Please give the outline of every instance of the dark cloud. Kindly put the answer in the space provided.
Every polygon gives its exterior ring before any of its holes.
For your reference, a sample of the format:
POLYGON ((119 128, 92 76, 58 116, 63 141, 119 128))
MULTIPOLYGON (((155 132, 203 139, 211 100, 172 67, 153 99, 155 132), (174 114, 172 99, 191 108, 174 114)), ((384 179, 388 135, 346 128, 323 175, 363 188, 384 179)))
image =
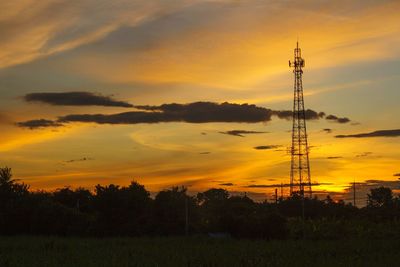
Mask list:
MULTIPOLYGON (((158 106, 133 106, 139 110, 114 114, 72 114, 60 117, 57 122, 63 123, 74 122, 91 122, 101 124, 127 124, 148 123, 171 122, 206 123, 211 122, 228 122, 249 123, 266 122, 270 121, 272 115, 276 115, 280 118, 289 119, 285 111, 274 111, 270 109, 249 104, 245 104, 204 102, 196 102, 187 104, 165 104, 158 106)), ((78 101, 72 101, 73 97, 68 100, 62 100, 58 97, 53 100, 49 100, 52 96, 48 99, 44 97, 39 98, 35 98, 35 93, 28 97, 32 101, 40 101, 48 103, 66 104, 67 103, 76 105, 81 104, 93 104, 131 106, 129 103, 116 101, 106 97, 89 95, 91 100, 82 101, 82 99, 78 101)), ((243 137, 244 134, 266 133, 262 132, 239 130, 234 130, 220 133, 243 137)), ((307 110, 307 119, 317 119, 323 117, 325 113, 307 110)), ((24 123, 20 123, 19 126, 24 127, 24 123)))
POLYGON ((218 185, 223 186, 232 186, 235 184, 231 183, 221 183, 218 185))
POLYGON ((400 173, 396 173, 392 176, 400 177, 400 173))
POLYGON ((263 146, 258 146, 254 147, 254 149, 259 150, 266 150, 273 149, 281 147, 280 145, 261 145, 263 146))
MULTIPOLYGON (((272 184, 268 185, 260 184, 253 184, 245 186, 245 187, 250 188, 271 188, 286 187, 290 187, 290 184, 286 183, 284 184, 272 184)), ((327 185, 331 185, 334 183, 311 183, 312 186, 327 185)))
POLYGON ((326 157, 326 159, 339 159, 344 157, 341 156, 328 156, 330 157, 326 157))
POLYGON ((374 153, 370 152, 364 152, 360 154, 355 155, 357 156, 355 157, 366 157, 374 153))
POLYGON ((235 136, 241 137, 245 137, 245 135, 250 134, 256 134, 269 133, 267 132, 254 131, 240 130, 230 130, 232 131, 220 132, 218 133, 225 134, 235 136))
POLYGON ((373 132, 356 134, 344 135, 337 135, 334 137, 339 138, 357 138, 376 137, 395 137, 400 136, 400 129, 395 129, 393 130, 378 130, 373 132))
POLYGON ((102 124, 125 124, 148 123, 171 122, 208 123, 206 122, 244 122, 251 123, 269 121, 271 118, 270 110, 265 108, 254 106, 256 105, 223 103, 221 104, 209 102, 197 102, 188 104, 166 104, 159 106, 141 106, 135 107, 147 111, 136 111, 113 114, 75 114, 64 116, 59 118, 59 122, 92 122, 102 124))
POLYGON ((31 120, 23 122, 20 122, 16 123, 17 126, 25 128, 34 129, 49 127, 59 127, 64 125, 60 123, 50 120, 43 119, 40 119, 36 120, 31 120))
POLYGON ((271 120, 272 111, 269 109, 250 104, 238 104, 225 102, 220 104, 211 102, 193 102, 195 103, 183 104, 165 104, 158 106, 134 106, 138 109, 156 112, 160 112, 175 120, 197 123, 210 122, 263 122, 271 120))
MULTIPOLYGON (((323 118, 324 118, 325 114, 324 112, 317 112, 313 110, 309 109, 308 108, 305 112, 305 118, 308 120, 317 120, 323 118)), ((274 115, 281 119, 291 120, 293 116, 293 112, 288 110, 284 110, 282 111, 272 111, 273 115, 274 115)))
POLYGON ((59 93, 34 93, 28 94, 24 96, 25 101, 30 102, 40 102, 53 105, 79 106, 99 106, 122 107, 133 107, 133 105, 129 103, 112 99, 110 96, 104 96, 99 94, 95 94, 90 92, 63 92, 59 93))
POLYGON ((207 151, 205 152, 201 152, 198 154, 206 155, 212 153, 207 151))
POLYGON ((328 128, 324 128, 326 129, 322 129, 323 132, 328 133, 332 133, 332 129, 328 128))
POLYGON ((77 159, 73 159, 65 161, 67 163, 81 162, 84 161, 94 160, 93 158, 83 157, 84 158, 77 159))
POLYGON ((345 117, 341 118, 331 114, 331 115, 326 116, 326 120, 332 121, 336 122, 341 123, 341 124, 350 122, 350 119, 349 119, 345 117))

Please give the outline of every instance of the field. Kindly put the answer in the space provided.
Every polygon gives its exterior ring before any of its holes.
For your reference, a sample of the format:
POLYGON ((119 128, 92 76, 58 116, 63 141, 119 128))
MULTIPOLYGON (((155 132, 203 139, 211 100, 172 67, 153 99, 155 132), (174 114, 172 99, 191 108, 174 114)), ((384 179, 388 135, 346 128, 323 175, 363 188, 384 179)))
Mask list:
POLYGON ((400 241, 374 240, 311 241, 264 241, 225 239, 213 239, 200 237, 190 238, 108 238, 101 239, 89 238, 29 237, 1 237, 0 242, 0 266, 28 266, 32 267, 61 266, 97 266, 113 266, 117 267, 132 266, 144 267, 149 266, 204 266, 208 267, 221 266, 398 266, 400 259, 400 241))

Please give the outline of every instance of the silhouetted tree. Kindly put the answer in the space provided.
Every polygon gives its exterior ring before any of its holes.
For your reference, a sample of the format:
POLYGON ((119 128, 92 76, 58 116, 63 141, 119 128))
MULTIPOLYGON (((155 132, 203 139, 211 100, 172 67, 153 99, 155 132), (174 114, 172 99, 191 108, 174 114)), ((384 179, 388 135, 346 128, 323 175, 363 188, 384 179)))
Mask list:
POLYGON ((91 202, 93 197, 92 193, 88 190, 83 188, 78 188, 74 190, 73 190, 68 187, 63 187, 65 188, 58 189, 54 192, 53 193, 53 197, 55 201, 67 207, 77 209, 78 211, 87 212, 91 211, 92 207, 91 206, 91 202))
POLYGON ((228 200, 229 194, 226 190, 213 188, 203 192, 197 194, 197 200, 200 207, 201 219, 201 223, 205 232, 222 232, 225 230, 223 226, 222 217, 225 211, 226 204, 228 200))
POLYGON ((159 234, 173 235, 184 234, 186 225, 186 211, 188 211, 189 223, 189 227, 190 231, 197 228, 198 215, 197 212, 196 199, 187 195, 187 188, 183 187, 174 187, 170 189, 161 191, 155 196, 154 205, 154 218, 153 216, 155 232, 159 234))
POLYGON ((368 207, 358 208, 342 201, 335 201, 329 197, 324 200, 313 198, 305 198, 295 195, 285 199, 281 199, 276 203, 257 203, 246 196, 230 196, 227 190, 214 188, 197 194, 196 198, 187 194, 187 189, 183 187, 174 187, 168 190, 160 191, 153 200, 144 186, 134 182, 127 186, 109 185, 96 185, 94 193, 84 188, 73 189, 66 187, 51 192, 41 191, 30 191, 28 186, 13 178, 10 167, 0 168, 0 235, 18 234, 61 235, 93 235, 97 236, 110 235, 180 235, 185 233, 187 217, 190 233, 229 233, 232 237, 275 239, 288 237, 302 239, 304 231, 308 239, 336 239, 349 237, 400 238, 400 198, 393 196, 391 189, 383 187, 372 189, 368 197, 368 207), (305 221, 302 220, 302 207, 304 203, 305 221))
POLYGON ((143 186, 134 181, 127 187, 121 187, 111 184, 107 186, 98 185, 95 187, 94 204, 93 204, 98 217, 98 226, 105 235, 113 234, 126 234, 135 235, 142 234, 145 232, 150 201, 150 194, 143 186))
POLYGON ((370 190, 370 194, 366 195, 368 196, 368 207, 374 208, 379 207, 389 207, 393 205, 393 194, 391 189, 386 187, 380 187, 378 188, 374 188, 370 190))
POLYGON ((4 234, 12 234, 16 232, 21 231, 21 225, 23 224, 24 208, 25 199, 29 195, 28 186, 23 183, 18 183, 13 177, 11 169, 7 167, 3 167, 5 168, 0 168, 0 231, 4 234))

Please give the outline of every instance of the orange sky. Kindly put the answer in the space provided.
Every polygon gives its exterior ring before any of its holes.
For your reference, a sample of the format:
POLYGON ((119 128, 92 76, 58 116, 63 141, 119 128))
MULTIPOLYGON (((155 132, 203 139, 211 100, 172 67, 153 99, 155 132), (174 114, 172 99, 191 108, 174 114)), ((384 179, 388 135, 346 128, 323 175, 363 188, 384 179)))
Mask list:
POLYGON ((56 120, 60 116, 71 114, 113 114, 133 110, 126 107, 53 105, 23 100, 26 94, 49 92, 89 92, 138 105, 160 105, 166 103, 191 103, 197 101, 247 103, 274 110, 290 110, 292 106, 293 74, 287 65, 298 37, 306 63, 304 76, 305 106, 309 109, 351 119, 350 123, 338 123, 323 119, 308 121, 312 180, 323 184, 315 189, 342 193, 354 179, 367 185, 370 180, 395 188, 400 164, 400 137, 393 136, 342 138, 334 136, 400 129, 398 110, 400 75, 400 18, 398 1, 272 1, 184 0, 172 1, 84 0, 77 2, 54 0, 17 0, 0 3, 0 65, 0 165, 12 167, 16 177, 29 184, 34 189, 53 189, 67 185, 90 187, 99 183, 127 184, 134 178, 153 191, 176 185, 186 185, 192 193, 212 187, 223 187, 234 192, 249 192, 259 199, 271 193, 274 189, 254 186, 287 183, 289 179, 290 158, 286 151, 290 143, 291 121, 273 116, 271 121, 252 123, 224 122, 200 123, 174 122, 127 124, 68 123, 64 126, 33 129, 18 127, 15 123, 38 119, 56 120), (219 133, 231 130, 268 132, 241 137, 219 133), (257 150, 255 146, 277 146, 273 149, 257 150))

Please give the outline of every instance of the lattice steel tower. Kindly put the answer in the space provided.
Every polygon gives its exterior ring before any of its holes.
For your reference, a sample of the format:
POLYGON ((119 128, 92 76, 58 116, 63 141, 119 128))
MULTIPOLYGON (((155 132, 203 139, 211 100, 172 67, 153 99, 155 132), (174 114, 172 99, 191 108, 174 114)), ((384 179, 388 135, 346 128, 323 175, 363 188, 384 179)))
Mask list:
POLYGON ((289 61, 289 67, 293 67, 294 78, 294 93, 293 116, 292 138, 292 142, 290 150, 291 154, 290 188, 290 196, 297 194, 303 197, 306 196, 311 197, 312 195, 310 170, 309 159, 309 150, 307 138, 306 123, 306 115, 304 105, 302 78, 303 71, 302 69, 305 65, 304 59, 301 56, 301 51, 298 44, 294 50, 294 61, 289 61))

